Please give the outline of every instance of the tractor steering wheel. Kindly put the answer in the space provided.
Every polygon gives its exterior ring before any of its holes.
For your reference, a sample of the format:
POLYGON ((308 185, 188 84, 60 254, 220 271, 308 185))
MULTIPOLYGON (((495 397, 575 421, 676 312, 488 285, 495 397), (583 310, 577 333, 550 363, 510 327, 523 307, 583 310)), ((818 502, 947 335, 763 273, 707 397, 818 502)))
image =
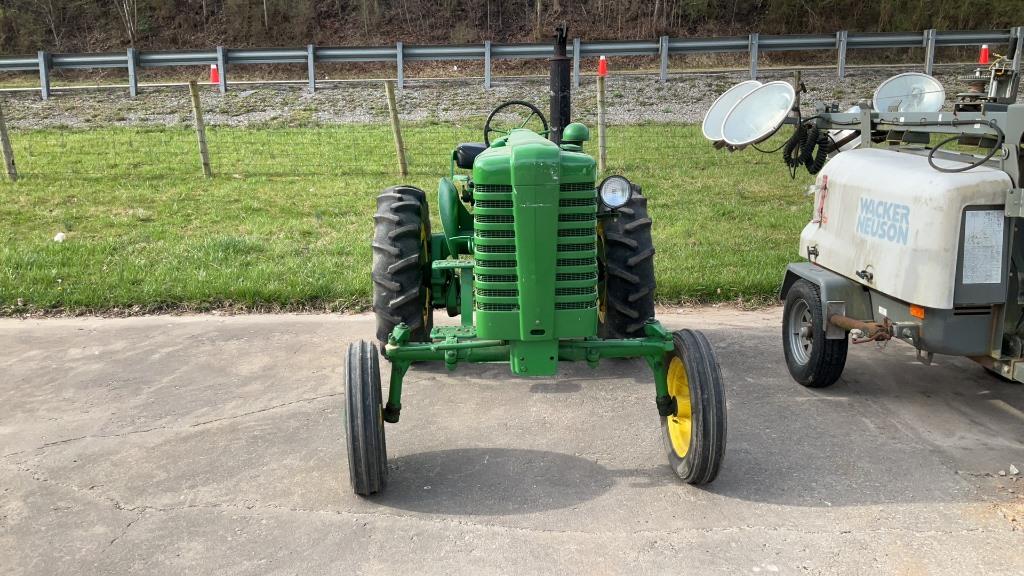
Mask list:
POLYGON ((534 116, 538 116, 543 126, 543 130, 538 133, 544 136, 548 136, 549 130, 548 121, 542 112, 534 105, 528 102, 517 100, 511 100, 501 104, 492 111, 487 118, 484 127, 484 142, 489 147, 491 143, 490 134, 495 133, 508 136, 514 128, 524 128, 534 116), (526 108, 530 112, 519 125, 506 129, 492 127, 492 123, 498 114, 507 108, 518 107, 526 108))

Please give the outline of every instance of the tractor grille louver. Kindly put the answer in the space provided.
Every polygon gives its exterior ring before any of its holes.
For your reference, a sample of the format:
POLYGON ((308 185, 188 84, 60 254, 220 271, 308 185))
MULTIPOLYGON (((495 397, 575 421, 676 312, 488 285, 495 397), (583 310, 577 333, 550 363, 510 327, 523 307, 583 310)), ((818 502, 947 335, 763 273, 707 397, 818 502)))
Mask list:
MULTIPOLYGON (((517 267, 516 243, 513 210, 513 187, 508 185, 479 184, 474 187, 474 211, 475 229, 474 248, 476 260, 475 281, 475 308, 482 312, 515 312, 519 310, 519 297, 518 276, 513 269, 517 267)), ((596 226, 597 196, 593 182, 583 183, 564 183, 560 185, 558 224, 558 239, 555 278, 555 310, 576 310, 597 309, 597 291, 596 226)))

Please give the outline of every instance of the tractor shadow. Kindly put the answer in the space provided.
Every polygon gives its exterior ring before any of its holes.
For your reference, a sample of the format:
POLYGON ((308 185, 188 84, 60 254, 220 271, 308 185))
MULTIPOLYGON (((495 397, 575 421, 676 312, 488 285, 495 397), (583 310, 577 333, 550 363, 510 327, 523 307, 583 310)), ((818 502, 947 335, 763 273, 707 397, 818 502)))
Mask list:
POLYGON ((602 495, 615 485, 615 473, 593 461, 572 455, 542 450, 493 448, 464 448, 417 453, 393 459, 389 462, 389 481, 386 491, 373 499, 379 504, 409 511, 434 514, 499 516, 529 513, 573 507, 602 495))

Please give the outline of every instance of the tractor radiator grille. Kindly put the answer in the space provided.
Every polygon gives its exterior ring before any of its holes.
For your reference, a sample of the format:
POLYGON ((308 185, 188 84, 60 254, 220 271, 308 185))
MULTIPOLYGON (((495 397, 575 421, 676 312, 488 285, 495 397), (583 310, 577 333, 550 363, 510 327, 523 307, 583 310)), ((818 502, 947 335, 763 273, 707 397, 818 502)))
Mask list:
POLYGON ((596 309, 598 297, 597 288, 596 231, 597 194, 593 182, 581 183, 564 183, 560 185, 556 271, 555 310, 577 310, 596 309))
POLYGON ((511 195, 513 189, 511 185, 489 184, 478 184, 473 187, 474 194, 478 193, 483 194, 504 194, 511 195))
POLYGON ((477 208, 499 208, 512 209, 512 200, 477 200, 475 206, 477 208))
POLYGON ((594 190, 594 183, 564 183, 560 185, 560 192, 589 192, 594 190))
POLYGON ((556 274, 556 281, 560 282, 585 281, 590 280, 597 280, 597 272, 585 272, 583 273, 560 273, 556 274))
MULTIPOLYGON (((513 209, 513 188, 507 185, 476 185, 474 189, 474 248, 476 260, 475 281, 475 308, 482 312, 515 312, 519 310, 519 292, 517 267, 513 209)), ((555 284, 555 299, 554 306, 556 310, 585 310, 598 308, 596 230, 597 196, 593 182, 585 183, 564 183, 560 185, 558 206, 555 284)))
POLYGON ((493 297, 497 298, 506 297, 517 297, 519 292, 515 289, 477 289, 476 293, 478 297, 493 297))
POLYGON ((514 230, 481 230, 477 232, 477 236, 481 238, 514 238, 514 230))
POLYGON ((595 294, 595 302, 582 301, 576 302, 556 302, 555 310, 577 310, 588 309, 597 307, 596 300, 596 291, 595 294))
POLYGON ((515 254, 515 245, 477 245, 476 249, 478 253, 491 254, 515 254))
POLYGON ((480 274, 475 277, 478 282, 485 283, 513 283, 517 282, 517 275, 481 274, 480 274))
POLYGON ((475 283, 475 306, 478 311, 489 312, 513 312, 518 310, 518 302, 516 246, 514 226, 512 185, 475 185, 474 190, 474 248, 476 260, 475 283))

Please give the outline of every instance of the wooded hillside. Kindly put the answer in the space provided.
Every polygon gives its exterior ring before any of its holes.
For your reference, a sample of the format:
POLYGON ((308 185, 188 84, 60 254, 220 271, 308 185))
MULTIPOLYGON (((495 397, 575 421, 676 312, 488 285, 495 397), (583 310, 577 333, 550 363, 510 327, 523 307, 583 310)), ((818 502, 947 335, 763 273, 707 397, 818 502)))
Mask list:
POLYGON ((0 0, 0 53, 30 53, 40 49, 56 52, 117 50, 134 44, 139 49, 267 46, 389 44, 399 40, 409 43, 471 43, 488 39, 498 42, 532 41, 562 20, 570 24, 571 35, 591 40, 652 38, 666 33, 673 36, 745 34, 754 30, 764 33, 800 33, 833 32, 840 29, 859 31, 914 31, 927 28, 950 29, 1002 28, 1024 24, 1024 0, 880 0, 657 0, 642 2, 626 0, 381 0, 322 0, 305 2, 293 0, 0 0))

